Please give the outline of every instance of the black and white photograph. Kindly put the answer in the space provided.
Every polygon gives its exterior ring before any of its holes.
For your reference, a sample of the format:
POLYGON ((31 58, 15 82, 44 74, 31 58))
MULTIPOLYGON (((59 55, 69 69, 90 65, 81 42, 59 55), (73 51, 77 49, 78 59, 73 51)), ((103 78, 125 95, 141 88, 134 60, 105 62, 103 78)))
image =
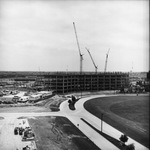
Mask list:
POLYGON ((149 150, 149 109, 150 77, 149 54, 149 0, 0 0, 0 150, 149 150))

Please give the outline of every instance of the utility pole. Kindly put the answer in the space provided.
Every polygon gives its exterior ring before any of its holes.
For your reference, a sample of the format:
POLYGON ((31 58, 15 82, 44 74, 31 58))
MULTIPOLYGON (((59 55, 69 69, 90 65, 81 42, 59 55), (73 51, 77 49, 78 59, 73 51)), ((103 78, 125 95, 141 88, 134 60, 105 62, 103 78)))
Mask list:
POLYGON ((101 115, 101 132, 103 132, 103 112, 101 115))
POLYGON ((73 25, 75 33, 77 44, 79 52, 80 60, 80 74, 82 74, 82 69, 83 65, 82 67, 83 63, 83 54, 81 54, 80 46, 79 45, 78 38, 76 30, 75 23, 73 21, 73 25))
POLYGON ((96 65, 90 52, 89 49, 86 48, 86 49, 88 52, 92 61, 95 68, 95 73, 97 73, 98 66, 96 66, 96 65))

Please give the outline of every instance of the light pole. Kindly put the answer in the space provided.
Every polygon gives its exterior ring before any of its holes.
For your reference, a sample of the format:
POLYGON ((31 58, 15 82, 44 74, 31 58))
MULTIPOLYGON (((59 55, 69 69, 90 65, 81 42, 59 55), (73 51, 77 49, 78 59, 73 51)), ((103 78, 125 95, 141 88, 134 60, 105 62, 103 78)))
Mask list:
POLYGON ((101 115, 101 131, 102 133, 103 125, 103 112, 101 115))

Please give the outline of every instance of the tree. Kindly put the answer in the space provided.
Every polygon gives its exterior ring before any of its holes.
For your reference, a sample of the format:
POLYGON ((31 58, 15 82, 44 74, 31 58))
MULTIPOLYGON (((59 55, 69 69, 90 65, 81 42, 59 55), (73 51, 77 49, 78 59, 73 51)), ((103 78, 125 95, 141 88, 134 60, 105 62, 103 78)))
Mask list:
POLYGON ((133 143, 128 145, 127 146, 126 150, 135 150, 135 147, 133 143))
POLYGON ((73 94, 72 96, 72 101, 75 102, 76 100, 75 96, 73 94))
POLYGON ((125 141, 126 143, 128 141, 128 137, 124 134, 123 135, 122 134, 120 138, 119 138, 122 145, 125 145, 125 141))

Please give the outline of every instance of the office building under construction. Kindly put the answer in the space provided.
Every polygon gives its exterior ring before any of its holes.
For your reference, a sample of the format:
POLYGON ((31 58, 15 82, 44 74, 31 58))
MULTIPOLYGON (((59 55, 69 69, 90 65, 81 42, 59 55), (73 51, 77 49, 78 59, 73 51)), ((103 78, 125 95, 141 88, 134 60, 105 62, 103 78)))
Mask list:
POLYGON ((129 73, 117 72, 97 72, 99 73, 91 72, 82 72, 82 74, 79 72, 1 72, 0 75, 0 79, 4 79, 8 78, 15 81, 35 81, 35 83, 33 87, 30 88, 35 89, 42 89, 55 91, 57 93, 61 93, 61 94, 73 92, 88 91, 92 91, 111 90, 119 90, 123 86, 127 86, 129 83, 129 73))
POLYGON ((51 73, 43 74, 41 80, 39 77, 37 81, 38 85, 43 85, 51 90, 53 90, 57 93, 68 93, 73 92, 88 91, 92 91, 111 90, 121 90, 119 89, 123 86, 127 86, 129 83, 129 75, 128 73, 114 72, 97 73, 85 72, 81 74, 82 73, 76 72, 66 72, 68 73, 62 72, 58 72, 54 73, 51 73))

